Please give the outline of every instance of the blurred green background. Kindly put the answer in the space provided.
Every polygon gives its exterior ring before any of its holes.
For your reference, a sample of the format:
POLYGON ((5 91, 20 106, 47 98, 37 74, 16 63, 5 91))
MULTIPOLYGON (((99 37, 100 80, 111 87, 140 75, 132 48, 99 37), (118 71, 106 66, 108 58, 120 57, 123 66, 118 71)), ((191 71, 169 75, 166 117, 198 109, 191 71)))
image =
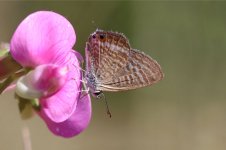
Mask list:
POLYGON ((92 103, 93 107, 93 115, 92 120, 87 130, 78 136, 70 139, 65 139, 54 136, 47 128, 43 121, 37 116, 27 121, 21 121, 16 102, 13 97, 13 91, 0 96, 0 150, 24 150, 21 130, 26 126, 30 129, 33 150, 47 149, 62 150, 90 150, 135 150, 139 149, 146 150, 225 150, 226 148, 226 71, 226 2, 122 2, 118 1, 112 2, 97 1, 77 2, 4 2, 0 1, 0 41, 8 42, 19 23, 30 13, 39 10, 51 10, 59 13, 66 17, 75 27, 77 38, 75 49, 84 54, 85 43, 89 35, 97 28, 115 31, 122 32, 129 38, 131 46, 145 52, 157 60, 162 67, 165 75, 164 80, 150 87, 135 90, 126 92, 110 93, 105 93, 108 100, 113 117, 109 119, 105 111, 104 102, 93 99, 92 103))

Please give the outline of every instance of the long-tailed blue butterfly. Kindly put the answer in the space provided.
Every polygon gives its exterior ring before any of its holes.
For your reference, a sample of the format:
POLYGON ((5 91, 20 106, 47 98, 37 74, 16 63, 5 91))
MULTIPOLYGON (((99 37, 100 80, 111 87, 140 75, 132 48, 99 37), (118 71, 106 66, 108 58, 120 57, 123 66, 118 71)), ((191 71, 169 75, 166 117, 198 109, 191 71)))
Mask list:
POLYGON ((86 66, 85 77, 88 87, 90 91, 95 97, 99 98, 103 91, 109 91, 113 92, 129 90, 135 89, 151 85, 158 82, 163 78, 163 74, 160 65, 153 59, 145 53, 135 49, 131 47, 127 38, 123 34, 115 32, 104 31, 100 30, 96 30, 95 32, 90 35, 86 44, 86 66))

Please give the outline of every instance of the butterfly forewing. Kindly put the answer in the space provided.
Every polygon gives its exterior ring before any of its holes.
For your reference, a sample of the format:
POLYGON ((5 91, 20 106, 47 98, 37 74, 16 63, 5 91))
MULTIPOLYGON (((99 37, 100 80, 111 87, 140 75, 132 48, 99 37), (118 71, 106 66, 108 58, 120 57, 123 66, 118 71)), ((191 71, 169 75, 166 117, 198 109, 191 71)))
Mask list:
POLYGON ((110 80, 115 73, 123 67, 125 66, 128 61, 129 58, 127 57, 129 54, 130 47, 127 39, 121 34, 117 34, 113 32, 96 31, 93 38, 93 35, 89 44, 91 48, 90 55, 91 56, 89 56, 92 61, 92 68, 99 82, 110 80))

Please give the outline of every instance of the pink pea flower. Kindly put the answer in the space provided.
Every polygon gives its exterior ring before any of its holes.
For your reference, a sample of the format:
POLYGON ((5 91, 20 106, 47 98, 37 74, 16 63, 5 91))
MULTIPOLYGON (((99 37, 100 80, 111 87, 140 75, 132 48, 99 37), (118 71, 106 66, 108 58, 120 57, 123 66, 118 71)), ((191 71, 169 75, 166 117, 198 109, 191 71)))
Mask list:
POLYGON ((75 32, 72 26, 68 20, 59 14, 49 11, 39 11, 31 14, 23 20, 17 28, 10 42, 10 52, 13 58, 22 66, 28 68, 32 68, 33 70, 18 80, 16 88, 16 91, 19 96, 30 99, 37 98, 39 99, 40 107, 41 108, 38 112, 39 116, 44 120, 50 130, 55 134, 64 137, 72 137, 78 134, 88 126, 91 116, 91 104, 89 95, 82 96, 81 93, 82 87, 81 82, 82 78, 79 61, 81 57, 76 51, 72 50, 73 45, 75 44, 76 38, 75 32))

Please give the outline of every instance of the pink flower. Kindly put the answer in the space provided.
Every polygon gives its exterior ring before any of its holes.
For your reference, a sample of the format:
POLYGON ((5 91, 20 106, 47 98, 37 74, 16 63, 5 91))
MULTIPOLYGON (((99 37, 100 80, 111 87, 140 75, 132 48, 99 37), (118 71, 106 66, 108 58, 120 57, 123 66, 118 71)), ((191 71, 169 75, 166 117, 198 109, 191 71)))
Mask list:
POLYGON ((39 98, 41 108, 38 113, 40 116, 46 123, 49 128, 54 134, 65 137, 71 137, 77 135, 87 127, 91 117, 91 104, 89 95, 83 96, 81 94, 82 87, 81 82, 82 78, 81 71, 79 68, 80 65, 78 60, 81 56, 76 52, 72 48, 75 43, 76 39, 75 31, 69 21, 59 14, 49 11, 39 11, 31 14, 23 20, 17 28, 11 40, 10 47, 10 53, 15 60, 24 67, 35 69, 29 73, 18 80, 17 89, 18 95, 24 97, 39 98))

